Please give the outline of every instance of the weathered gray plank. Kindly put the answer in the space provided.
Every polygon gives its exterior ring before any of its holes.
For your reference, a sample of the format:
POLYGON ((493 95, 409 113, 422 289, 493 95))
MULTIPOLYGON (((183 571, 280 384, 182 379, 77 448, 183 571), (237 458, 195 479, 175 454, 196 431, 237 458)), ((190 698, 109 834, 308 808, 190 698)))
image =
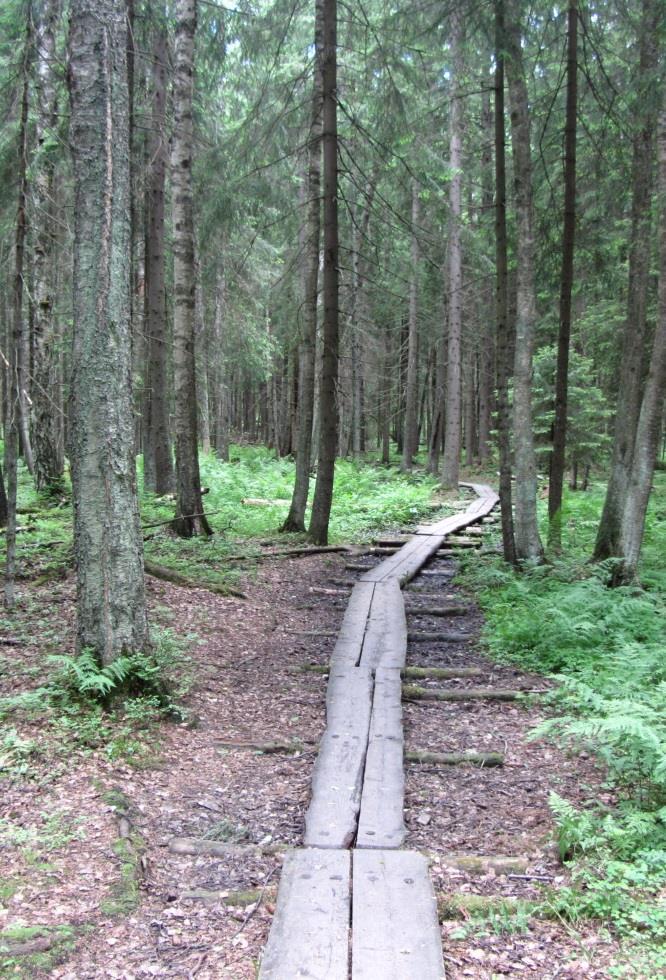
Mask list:
POLYGON ((406 833, 404 823, 404 775, 403 756, 404 746, 401 703, 402 689, 400 670, 379 667, 376 674, 368 751, 363 786, 356 848, 398 848, 403 843, 406 833))
POLYGON ((311 802, 305 817, 306 831, 304 840, 307 846, 330 848, 345 848, 350 846, 356 833, 369 731, 373 682, 371 671, 364 667, 348 667, 332 666, 329 678, 326 707, 327 721, 313 773, 311 802))
POLYGON ((353 889, 352 980, 441 980, 445 977, 435 897, 428 874, 426 857, 415 852, 388 850, 355 850, 353 857, 353 889))
POLYGON ((312 980, 348 980, 348 949, 350 910, 350 854, 346 851, 323 851, 315 849, 289 851, 286 855, 280 880, 276 909, 268 941, 262 959, 259 976, 261 980, 293 980, 298 977, 306 977, 312 980))
POLYGON ((354 587, 345 611, 335 646, 331 655, 331 664, 353 666, 359 662, 365 634, 367 622, 375 586, 373 582, 359 581, 354 587))
POLYGON ((376 584, 374 592, 360 661, 361 665, 371 668, 380 666, 401 669, 405 665, 407 645, 407 626, 403 600, 398 579, 390 579, 376 584))

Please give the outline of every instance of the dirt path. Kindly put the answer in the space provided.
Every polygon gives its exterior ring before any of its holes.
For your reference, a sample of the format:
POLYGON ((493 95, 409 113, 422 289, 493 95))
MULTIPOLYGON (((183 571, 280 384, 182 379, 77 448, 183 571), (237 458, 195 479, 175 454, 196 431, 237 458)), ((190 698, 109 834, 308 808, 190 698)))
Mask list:
MULTIPOLYGON (((305 661, 325 665, 346 602, 345 596, 318 592, 357 579, 343 568, 349 559, 335 554, 262 565, 247 602, 151 582, 152 615, 200 638, 191 648, 197 682, 190 700, 198 726, 162 724, 153 767, 145 768, 109 758, 103 749, 78 748, 66 757, 37 721, 11 720, 18 737, 40 747, 27 758, 31 777, 3 781, 0 926, 71 926, 43 956, 5 958, 0 975, 138 979, 144 977, 253 978, 271 921, 281 856, 192 856, 171 854, 168 845, 175 836, 301 845, 315 749, 324 724, 325 676, 299 669, 305 661), (128 805, 132 829, 143 842, 138 895, 133 892, 118 846, 118 793, 128 805), (249 749, 221 747, 220 742, 300 741, 296 755, 259 754, 249 749), (261 901, 248 906, 233 892, 259 890, 261 901)), ((493 874, 471 875, 446 865, 441 856, 455 853, 516 855, 527 859, 527 873, 543 875, 555 886, 565 878, 548 839, 553 827, 546 801, 552 788, 576 802, 599 792, 599 774, 589 762, 568 759, 551 746, 525 741, 540 711, 511 704, 419 703, 404 705, 407 749, 498 748, 507 754, 504 768, 408 766, 407 792, 408 846, 434 853, 432 872, 440 895, 463 894, 533 896, 540 890, 537 882, 493 874)), ((494 931, 517 926, 500 921, 472 929, 464 914, 443 920, 447 976, 605 977, 612 950, 593 929, 579 935, 558 922, 528 922, 524 933, 494 931)), ((11 652, 13 669, 0 674, 5 694, 38 681, 48 647, 68 648, 74 618, 70 583, 55 590, 26 591, 21 617, 30 637, 40 637, 11 652)), ((478 664, 493 682, 517 687, 535 680, 492 668, 475 652, 473 638, 480 621, 477 614, 466 619, 470 644, 411 644, 409 663, 478 664)), ((425 575, 415 586, 441 598, 460 595, 455 583, 425 575)), ((443 622, 410 615, 410 629, 437 630, 443 622)), ((410 606, 433 597, 412 591, 410 606)))

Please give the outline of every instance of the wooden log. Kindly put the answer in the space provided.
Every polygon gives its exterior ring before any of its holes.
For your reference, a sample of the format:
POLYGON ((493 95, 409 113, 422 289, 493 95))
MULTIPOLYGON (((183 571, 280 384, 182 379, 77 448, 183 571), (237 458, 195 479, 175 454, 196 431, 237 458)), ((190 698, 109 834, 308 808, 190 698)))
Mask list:
POLYGON ((451 535, 446 539, 449 546, 452 547, 466 549, 480 547, 480 542, 470 537, 458 535, 451 535))
POLYGON ((437 632, 425 631, 409 631, 408 636, 408 642, 437 642, 460 643, 474 639, 473 635, 468 633, 449 631, 441 631, 437 632))
POLYGON ((309 587, 309 592, 313 594, 332 596, 346 596, 350 595, 351 585, 347 588, 342 589, 340 588, 333 588, 317 587, 313 586, 309 587))
POLYGON ((170 568, 145 560, 144 562, 145 574, 187 589, 202 589, 223 596, 247 599, 246 594, 230 586, 212 583, 192 578, 170 568))
POLYGON ((385 851, 356 849, 353 861, 353 895, 352 980, 444 980, 444 970, 435 896, 428 874, 427 861, 423 855, 408 851, 390 850, 385 851))
POLYGON ((409 666, 402 672, 404 677, 411 678, 426 678, 430 677, 440 679, 464 678, 481 676, 484 672, 481 668, 475 667, 453 667, 409 666))
POLYGON ((441 606, 407 606, 406 611, 407 615, 414 615, 440 617, 461 616, 474 611, 472 606, 452 605, 441 606))
POLYGON ((247 907, 255 904, 264 899, 274 901, 277 894, 277 889, 274 885, 263 889, 235 890, 206 889, 202 888, 188 889, 180 895, 181 900, 198 901, 209 904, 223 904, 234 907, 247 907))
POLYGON ((216 740, 214 743, 216 749, 228 749, 232 750, 236 749, 253 751, 268 755, 273 754, 295 754, 304 751, 304 743, 296 740, 289 742, 278 741, 262 742, 248 741, 216 740))
POLYGON ((402 719, 400 670, 378 667, 376 674, 368 750, 366 761, 356 844, 356 848, 396 848, 402 846, 406 833, 404 822, 404 774, 403 757, 404 745, 402 719))
POLYGON ((448 867, 472 874, 487 874, 491 873, 505 875, 512 873, 524 873, 529 865, 529 861, 523 857, 474 855, 464 854, 445 854, 433 855, 435 861, 448 867))
POLYGON ((500 915, 511 916, 521 911, 528 914, 538 911, 541 916, 545 917, 547 913, 547 903, 543 901, 528 900, 510 896, 481 895, 465 893, 447 893, 439 892, 437 896, 438 915, 441 921, 463 918, 467 920, 470 916, 486 914, 494 912, 500 915))
POLYGON ((514 701, 523 695, 532 692, 498 689, 473 688, 452 690, 430 689, 413 685, 403 684, 403 697, 412 700, 464 701, 469 700, 483 700, 514 701))
POLYGON ((287 845, 279 843, 263 844, 241 844, 197 838, 173 838, 169 841, 168 849, 171 853, 179 855, 209 855, 215 857, 245 856, 254 857, 272 856, 283 852, 288 849, 287 845))
POLYGON ((327 722, 313 774, 311 802, 305 817, 306 830, 304 841, 307 847, 346 848, 350 846, 356 834, 369 732, 373 681, 371 671, 363 667, 332 667, 327 692, 327 722))
POLYGON ((504 757, 502 753, 496 752, 480 752, 470 751, 447 753, 416 750, 407 752, 405 756, 405 761, 423 764, 448 765, 470 764, 485 767, 499 767, 504 765, 504 757))
POLYGON ((316 849, 293 850, 287 854, 281 875, 276 909, 268 941, 261 960, 258 980, 293 980, 297 977, 309 977, 318 980, 347 980, 350 909, 350 853, 345 851, 321 851, 316 849))

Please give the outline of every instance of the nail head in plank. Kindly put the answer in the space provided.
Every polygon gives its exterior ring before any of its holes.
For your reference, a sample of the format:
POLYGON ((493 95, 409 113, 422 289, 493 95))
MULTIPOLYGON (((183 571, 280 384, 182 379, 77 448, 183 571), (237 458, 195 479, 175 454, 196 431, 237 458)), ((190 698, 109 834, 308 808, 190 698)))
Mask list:
POLYGON ((350 907, 350 855, 348 851, 302 849, 289 852, 285 858, 281 875, 276 907, 268 942, 263 955, 259 976, 260 980, 293 980, 297 977, 307 977, 313 980, 347 980, 350 907))
POLYGON ((428 874, 426 857, 414 852, 393 850, 355 850, 353 856, 353 891, 352 980, 442 980, 445 976, 434 892, 428 874))

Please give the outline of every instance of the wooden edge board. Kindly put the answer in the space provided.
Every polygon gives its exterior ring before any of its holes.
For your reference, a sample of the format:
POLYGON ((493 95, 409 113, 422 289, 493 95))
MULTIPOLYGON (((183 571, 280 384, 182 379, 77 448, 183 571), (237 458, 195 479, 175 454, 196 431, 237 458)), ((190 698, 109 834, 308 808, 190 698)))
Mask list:
POLYGON ((288 852, 285 858, 280 879, 276 908, 267 944, 262 957, 259 975, 260 980, 293 980, 297 977, 307 977, 313 980, 348 980, 348 945, 349 941, 351 860, 349 851, 300 849, 288 852))
POLYGON ((404 767, 403 758, 404 746, 401 699, 402 695, 401 674, 399 670, 379 667, 376 674, 368 749, 364 778, 356 848, 396 848, 402 846, 406 833, 404 822, 404 767))
POLYGON ((349 848, 356 835, 369 733, 373 684, 372 672, 365 667, 331 667, 327 692, 327 722, 312 776, 311 799, 305 818, 306 831, 304 841, 307 846, 327 848, 349 848))
POLYGON ((401 669, 405 666, 407 647, 407 627, 404 603, 398 579, 389 579, 376 584, 361 655, 360 664, 373 669, 381 665, 401 669))
POLYGON ((435 895, 428 873, 428 863, 424 855, 408 850, 354 850, 352 858, 352 980, 442 980, 445 976, 435 895))

